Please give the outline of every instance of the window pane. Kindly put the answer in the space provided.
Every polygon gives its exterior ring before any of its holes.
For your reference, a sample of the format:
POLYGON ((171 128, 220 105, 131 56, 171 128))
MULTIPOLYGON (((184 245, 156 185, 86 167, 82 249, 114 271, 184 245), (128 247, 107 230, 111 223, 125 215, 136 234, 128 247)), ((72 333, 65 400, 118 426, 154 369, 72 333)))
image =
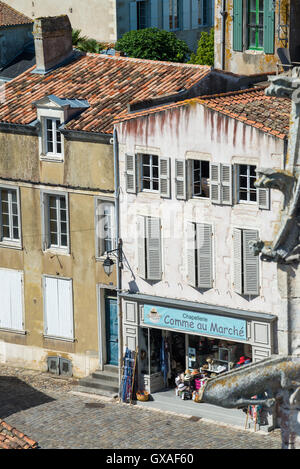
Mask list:
POLYGON ((63 234, 61 237, 61 246, 67 247, 68 245, 67 239, 67 235, 63 234))
POLYGON ((153 190, 158 191, 159 189, 159 182, 157 181, 153 181, 153 190))
POLYGON ((53 245, 57 246, 58 245, 57 238, 57 233, 50 233, 50 244, 53 245))
POLYGON ((250 193, 250 201, 256 202, 257 200, 257 191, 255 190, 251 190, 250 193))

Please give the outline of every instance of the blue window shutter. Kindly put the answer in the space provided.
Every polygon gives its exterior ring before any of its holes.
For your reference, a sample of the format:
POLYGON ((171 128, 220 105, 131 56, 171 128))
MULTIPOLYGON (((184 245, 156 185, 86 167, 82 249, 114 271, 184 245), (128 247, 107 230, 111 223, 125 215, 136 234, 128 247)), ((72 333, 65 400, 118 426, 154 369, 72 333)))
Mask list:
POLYGON ((130 30, 137 30, 137 4, 134 0, 132 3, 131 1, 129 5, 130 9, 130 30))
POLYGON ((274 1, 275 0, 265 0, 264 3, 264 52, 267 54, 274 54, 274 42, 275 24, 274 1))
MULTIPOLYGON (((199 14, 198 9, 198 0, 192 0, 192 29, 197 29, 199 28, 198 17, 199 14)), ((201 19, 202 21, 202 18, 201 19)))
POLYGON ((158 0, 151 0, 151 5, 150 3, 151 9, 151 27, 154 28, 158 28, 159 26, 159 19, 158 4, 158 0))
POLYGON ((170 27, 170 16, 169 18, 170 13, 169 4, 169 0, 163 0, 163 29, 167 31, 169 31, 170 27))
POLYGON ((183 10, 183 30, 190 30, 191 28, 190 19, 191 21, 191 15, 190 2, 189 0, 185 0, 182 5, 183 10))
POLYGON ((242 52, 243 50, 243 0, 234 0, 233 9, 233 50, 242 52))

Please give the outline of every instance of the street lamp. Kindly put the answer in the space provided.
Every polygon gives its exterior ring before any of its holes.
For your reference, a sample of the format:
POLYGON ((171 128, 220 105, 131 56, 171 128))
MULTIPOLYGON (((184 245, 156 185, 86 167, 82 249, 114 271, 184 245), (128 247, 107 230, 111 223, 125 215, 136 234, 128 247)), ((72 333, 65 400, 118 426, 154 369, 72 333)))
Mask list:
POLYGON ((113 270, 114 263, 112 259, 108 256, 108 252, 107 255, 107 256, 103 263, 103 267, 106 274, 106 275, 110 276, 112 274, 113 270))

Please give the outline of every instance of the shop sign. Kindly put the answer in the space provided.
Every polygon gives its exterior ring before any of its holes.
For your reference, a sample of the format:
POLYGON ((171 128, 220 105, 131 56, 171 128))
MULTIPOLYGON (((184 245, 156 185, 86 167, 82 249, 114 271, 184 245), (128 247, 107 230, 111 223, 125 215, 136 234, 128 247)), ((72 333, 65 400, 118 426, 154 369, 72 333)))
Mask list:
POLYGON ((217 336, 240 340, 247 340, 246 331, 246 321, 241 319, 188 311, 144 304, 144 323, 145 325, 191 332, 198 334, 217 336))

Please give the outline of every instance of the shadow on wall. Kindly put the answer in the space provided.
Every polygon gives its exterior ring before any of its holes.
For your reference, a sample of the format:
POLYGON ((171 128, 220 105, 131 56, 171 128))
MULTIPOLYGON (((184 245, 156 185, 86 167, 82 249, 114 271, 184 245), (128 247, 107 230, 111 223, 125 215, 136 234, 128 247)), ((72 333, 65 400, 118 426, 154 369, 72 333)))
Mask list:
POLYGON ((0 420, 4 419, 13 414, 34 407, 54 401, 54 399, 43 393, 38 391, 21 380, 15 377, 7 376, 2 376, 0 379, 0 420))

